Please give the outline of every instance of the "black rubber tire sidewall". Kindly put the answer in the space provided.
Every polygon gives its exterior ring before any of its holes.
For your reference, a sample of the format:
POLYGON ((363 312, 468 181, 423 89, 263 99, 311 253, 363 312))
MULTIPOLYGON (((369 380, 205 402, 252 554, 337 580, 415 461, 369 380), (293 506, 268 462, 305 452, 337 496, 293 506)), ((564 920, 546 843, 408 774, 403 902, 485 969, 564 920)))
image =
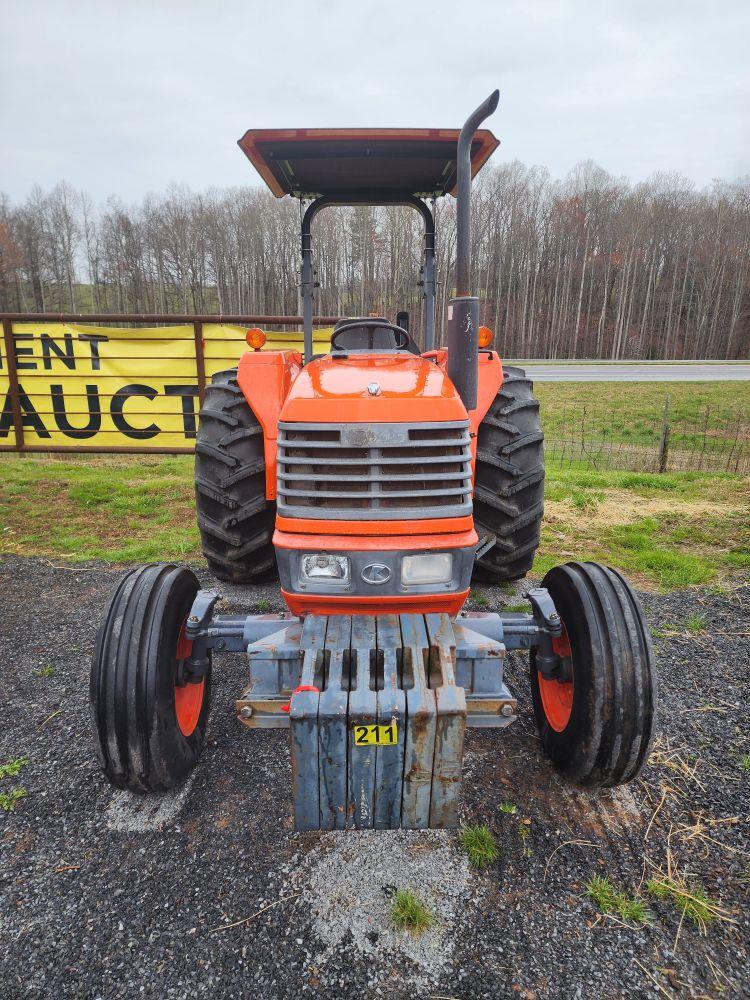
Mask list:
POLYGON ((503 383, 479 425, 474 484, 474 522, 481 539, 487 534, 496 536, 494 546, 475 562, 472 575, 473 582, 495 585, 523 578, 531 569, 540 538, 543 509, 544 483, 544 451, 538 401, 533 397, 533 385, 523 369, 513 366, 503 366, 503 383))
POLYGON ((545 751, 557 768, 572 780, 578 780, 587 769, 587 752, 600 736, 600 722, 605 694, 601 683, 603 671, 601 660, 601 644, 591 612, 587 615, 582 613, 582 609, 591 599, 579 590, 575 592, 565 585, 556 585, 555 579, 547 577, 545 584, 566 629, 571 648, 574 682, 573 701, 570 719, 563 732, 558 732, 550 726, 541 699, 535 653, 531 653, 531 684, 532 702, 538 730, 545 751))
POLYGON ((571 650, 574 691, 570 718, 563 732, 556 732, 548 722, 541 697, 534 653, 530 659, 532 700, 539 734, 546 753, 566 779, 587 787, 610 787, 633 780, 646 764, 653 740, 658 698, 658 684, 651 640, 637 597, 622 574, 603 566, 591 562, 565 564, 548 571, 543 581, 566 628, 571 650))
POLYGON ((180 629, 191 608, 200 584, 192 571, 169 564, 141 566, 127 573, 114 591, 98 633, 91 666, 89 693, 91 717, 97 752, 102 769, 112 784, 138 792, 165 791, 182 783, 196 763, 204 747, 211 699, 211 662, 206 673, 201 709, 195 729, 186 737, 179 728, 175 708, 176 653, 180 629))
POLYGON ((202 707, 196 727, 188 737, 183 734, 177 722, 175 707, 176 650, 180 629, 186 620, 198 589, 194 575, 186 569, 175 581, 169 592, 159 594, 155 607, 149 638, 149 660, 154 666, 145 673, 147 718, 151 721, 151 732, 159 735, 151 739, 151 759, 153 767, 169 781, 182 781, 193 768, 204 745, 211 697, 211 666, 205 678, 202 707))

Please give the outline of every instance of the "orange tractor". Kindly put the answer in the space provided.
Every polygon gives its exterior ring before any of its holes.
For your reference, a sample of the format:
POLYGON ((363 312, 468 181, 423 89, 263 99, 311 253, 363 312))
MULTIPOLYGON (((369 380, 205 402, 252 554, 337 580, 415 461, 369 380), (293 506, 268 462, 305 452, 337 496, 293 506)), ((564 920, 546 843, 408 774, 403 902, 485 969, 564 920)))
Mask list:
POLYGON ((586 786, 607 786, 631 780, 645 763, 652 736, 656 688, 649 635, 635 594, 619 572, 589 562, 556 567, 528 594, 529 614, 463 612, 472 579, 492 584, 521 578, 531 569, 542 519, 544 467, 538 404, 523 370, 503 365, 479 319, 479 299, 470 293, 471 180, 498 145, 492 133, 479 127, 498 105, 495 91, 459 130, 250 130, 239 144, 275 195, 311 200, 301 224, 304 356, 294 350, 262 351, 264 333, 252 329, 238 368, 218 373, 206 391, 196 445, 196 501, 204 554, 216 579, 244 584, 269 579, 277 570, 288 612, 270 615, 218 614, 219 592, 201 589, 193 572, 167 563, 134 569, 118 584, 100 630, 90 675, 92 715, 102 768, 115 785, 141 791, 161 791, 181 783, 196 762, 205 742, 213 655, 238 650, 248 655, 249 683, 237 701, 238 719, 250 728, 289 728, 295 822, 298 829, 448 827, 457 823, 465 727, 505 727, 516 718, 517 705, 502 676, 507 649, 529 650, 533 707, 543 747, 563 776, 586 786), (409 205, 421 214, 425 231, 422 271, 424 351, 410 335, 408 314, 398 313, 398 326, 381 317, 350 318, 336 324, 327 354, 313 355, 314 270, 311 232, 314 215, 330 205, 409 205), (457 198, 456 292, 447 306, 445 347, 436 347, 434 218, 426 200, 450 194, 457 198))

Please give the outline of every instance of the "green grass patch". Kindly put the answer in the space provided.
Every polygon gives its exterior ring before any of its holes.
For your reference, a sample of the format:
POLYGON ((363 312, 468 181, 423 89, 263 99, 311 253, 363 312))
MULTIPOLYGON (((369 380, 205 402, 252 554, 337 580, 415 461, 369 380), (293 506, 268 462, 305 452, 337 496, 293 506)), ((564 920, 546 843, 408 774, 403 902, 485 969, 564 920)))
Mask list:
POLYGON ((0 792, 0 809, 6 812, 13 812, 18 802, 29 794, 24 787, 16 787, 7 792, 0 792))
MULTIPOLYGON (((547 472, 545 522, 533 572, 540 575, 563 561, 591 559, 619 567, 641 587, 665 590, 701 585, 724 591, 745 578, 750 564, 750 480, 741 476, 692 472, 663 474, 578 470, 552 463, 547 472)), ((192 456, 71 456, 66 458, 4 455, 0 457, 0 552, 70 561, 96 560, 117 563, 200 559, 199 533, 196 527, 192 456)), ((491 606, 491 596, 479 587, 472 590, 469 605, 480 611, 491 606)), ((507 610, 527 610, 510 587, 503 589, 511 598, 507 610)))
MULTIPOLYGON (((730 447, 736 436, 737 413, 750 411, 750 382, 618 383, 614 382, 556 383, 537 382, 534 387, 541 404, 541 415, 547 441, 554 447, 555 442, 569 439, 579 433, 582 424, 587 437, 615 445, 630 445, 656 452, 661 435, 665 398, 669 395, 670 422, 673 426, 673 448, 691 449, 701 445, 704 438, 730 447)), ((533 366, 529 373, 533 379, 533 366)))
POLYGON ((3 764, 0 764, 0 779, 12 776, 17 776, 20 772, 28 763, 28 758, 24 756, 24 757, 15 758, 3 764))
POLYGON ((598 876, 593 876, 586 887, 586 895, 593 900, 601 912, 606 915, 617 915, 625 922, 638 925, 650 922, 652 916, 645 903, 638 895, 631 897, 622 891, 616 888, 608 877, 598 876))
POLYGON ((160 456, 105 456, 66 458, 1 457, 0 471, 0 548, 7 553, 51 556, 71 561, 99 559, 110 562, 144 562, 164 559, 197 557, 200 553, 193 489, 193 459, 189 456, 164 458, 160 456))
POLYGON ((476 607, 485 608, 490 605, 490 601, 487 595, 482 590, 472 590, 470 593, 470 600, 476 607))
POLYGON ((683 621, 683 626, 686 631, 696 634, 699 634, 705 631, 707 623, 707 617, 705 614, 698 613, 687 616, 683 621))
POLYGON ((710 896, 700 883, 688 880, 680 875, 650 878, 646 884, 646 892, 655 898, 667 901, 674 905, 680 914, 705 931, 708 925, 718 919, 724 918, 724 911, 710 896))
POLYGON ((548 470, 545 494, 546 504, 541 543, 534 565, 535 572, 542 575, 561 561, 590 559, 619 567, 643 587, 670 590, 700 585, 727 590, 733 581, 744 578, 745 563, 750 553, 750 479, 727 474, 675 473, 665 474, 577 471, 551 464, 548 470), (591 504, 584 503, 581 494, 592 496, 591 504))
POLYGON ((486 825, 462 826, 459 836, 459 841, 472 867, 479 870, 486 868, 500 857, 500 851, 494 836, 486 825))
POLYGON ((406 930, 413 934, 419 934, 429 929, 434 923, 434 915, 417 894, 411 890, 402 889, 395 892, 391 900, 390 913, 393 924, 398 930, 406 930))

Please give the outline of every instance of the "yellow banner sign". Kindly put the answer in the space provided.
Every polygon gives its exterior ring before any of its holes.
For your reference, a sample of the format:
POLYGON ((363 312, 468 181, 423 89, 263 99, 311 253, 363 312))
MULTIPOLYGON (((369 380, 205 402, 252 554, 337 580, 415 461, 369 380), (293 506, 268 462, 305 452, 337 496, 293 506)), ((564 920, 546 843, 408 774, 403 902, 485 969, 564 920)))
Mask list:
MULTIPOLYGON (((157 448, 179 450, 194 447, 199 406, 196 347, 192 325, 151 328, 124 328, 48 323, 18 322, 13 324, 19 397, 25 445, 54 449, 70 447, 125 447, 144 451, 157 448)), ((244 326, 204 324, 202 334, 207 382, 215 372, 235 367, 246 347, 244 326)), ((15 445, 12 401, 4 343, 0 339, 0 446, 15 445)), ((302 333, 268 332, 265 349, 289 349, 302 351, 302 333)), ((331 328, 315 330, 315 353, 328 351, 331 328)))

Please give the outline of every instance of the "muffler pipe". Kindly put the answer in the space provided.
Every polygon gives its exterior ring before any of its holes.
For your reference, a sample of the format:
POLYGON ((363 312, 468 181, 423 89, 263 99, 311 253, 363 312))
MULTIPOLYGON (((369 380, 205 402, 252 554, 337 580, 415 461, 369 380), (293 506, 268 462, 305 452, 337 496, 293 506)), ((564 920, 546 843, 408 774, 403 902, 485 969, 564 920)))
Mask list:
POLYGON ((497 109, 500 91, 496 90, 469 116, 460 132, 457 148, 457 249, 455 279, 456 293, 448 304, 448 374, 468 411, 475 409, 477 404, 479 299, 471 295, 470 282, 471 258, 471 147, 474 136, 481 123, 497 109))

